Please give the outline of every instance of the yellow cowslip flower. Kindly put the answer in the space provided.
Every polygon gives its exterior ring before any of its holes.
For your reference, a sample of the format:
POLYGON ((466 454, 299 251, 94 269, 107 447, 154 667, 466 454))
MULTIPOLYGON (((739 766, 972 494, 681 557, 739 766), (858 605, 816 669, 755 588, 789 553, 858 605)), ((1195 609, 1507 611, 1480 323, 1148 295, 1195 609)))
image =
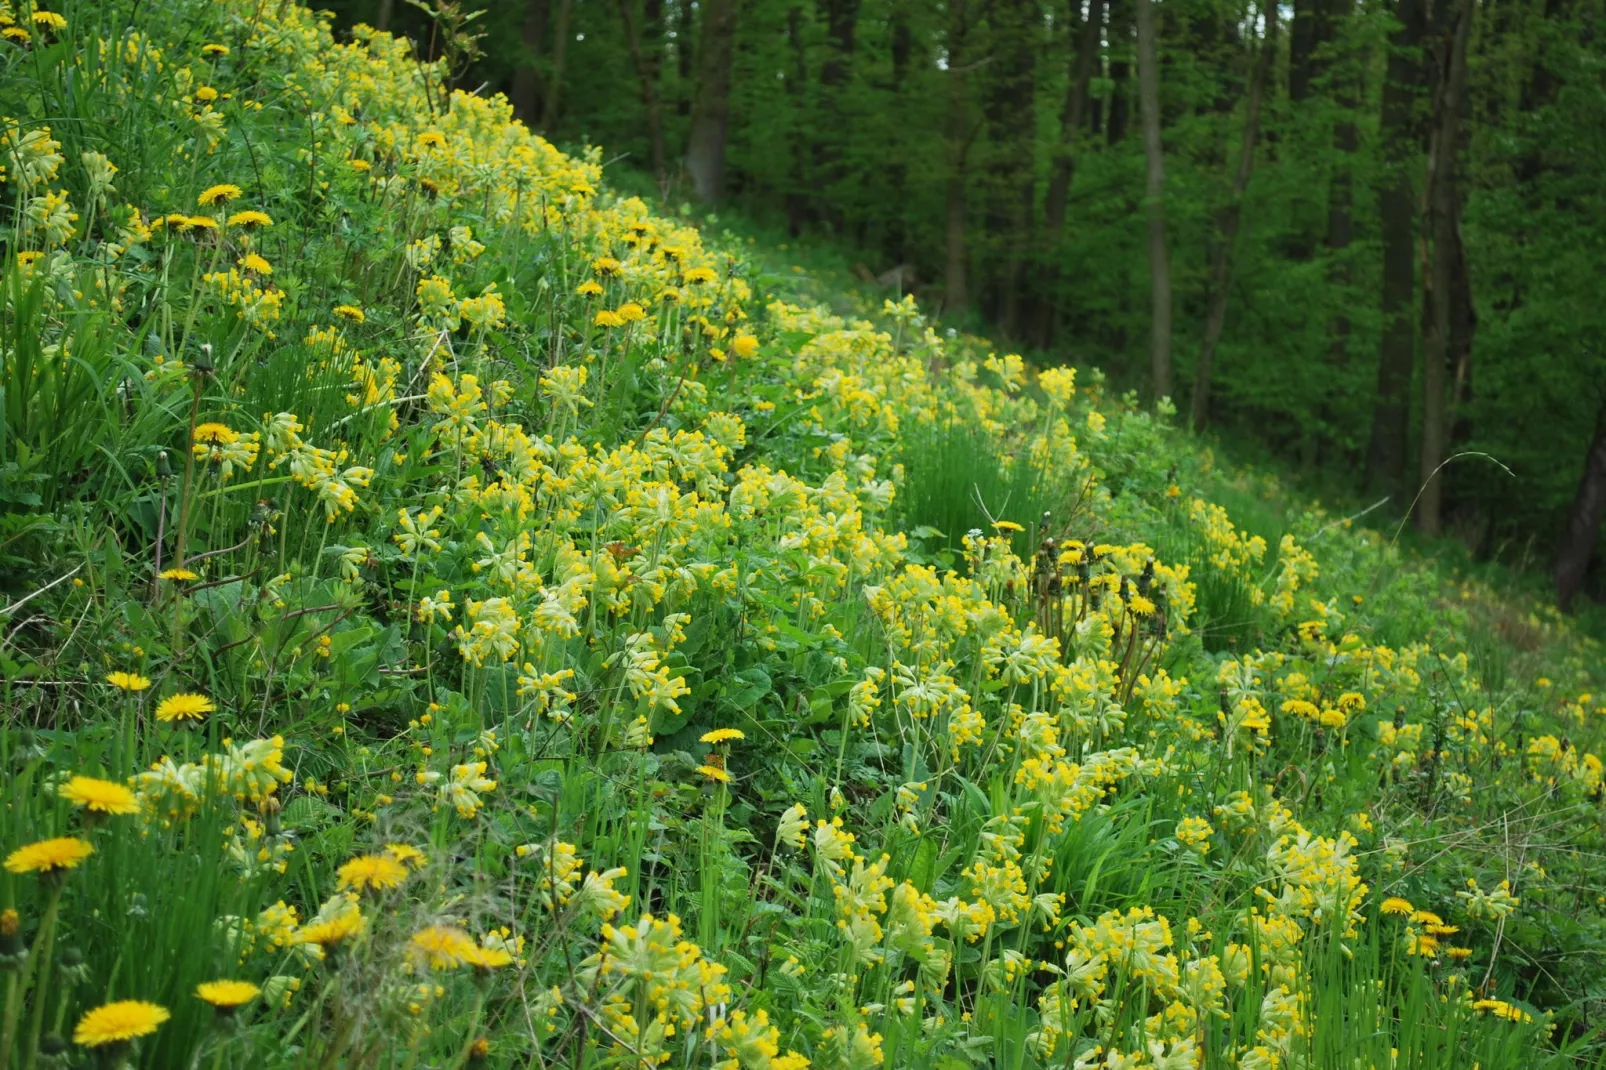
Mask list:
POLYGON ((190 720, 199 721, 217 708, 207 696, 191 693, 179 693, 166 697, 156 708, 155 714, 159 721, 168 722, 190 720))
POLYGON ((262 990, 251 982, 232 980, 219 980, 200 983, 194 991, 197 997, 216 1008, 220 1013, 231 1013, 240 1007, 256 998, 262 990))
POLYGON ((17 849, 6 857, 3 868, 14 874, 37 873, 45 876, 76 868, 95 851, 93 845, 84 840, 73 837, 58 837, 33 843, 17 849))
POLYGON ((113 815, 126 815, 139 812, 139 803, 133 792, 124 785, 111 781, 79 775, 75 775, 58 788, 58 794, 76 806, 82 807, 92 812, 113 815))
POLYGON ((745 734, 741 730, 730 728, 720 728, 704 733, 700 738, 700 742, 710 744, 717 744, 732 740, 740 740, 745 739, 745 734))
POLYGON ((135 1000, 124 1000, 106 1004, 89 1011, 79 1021, 73 1033, 73 1042, 91 1048, 120 1043, 150 1034, 171 1017, 170 1012, 159 1004, 135 1000))
POLYGON ((135 672, 115 671, 106 675, 105 679, 107 683, 124 691, 131 692, 142 691, 150 687, 151 681, 146 677, 135 672))
POLYGON ((221 202, 225 203, 243 195, 243 190, 238 186, 231 183, 223 183, 209 187, 200 194, 197 199, 198 205, 205 207, 221 202))

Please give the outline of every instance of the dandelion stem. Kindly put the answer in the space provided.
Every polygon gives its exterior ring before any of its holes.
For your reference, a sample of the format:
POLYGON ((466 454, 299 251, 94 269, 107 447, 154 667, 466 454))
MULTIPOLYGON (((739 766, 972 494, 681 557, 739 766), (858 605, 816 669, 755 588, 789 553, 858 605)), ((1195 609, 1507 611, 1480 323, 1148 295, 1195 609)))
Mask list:
MULTIPOLYGON (((32 975, 36 969, 48 970, 52 952, 60 901, 64 886, 64 879, 58 876, 49 880, 50 896, 35 945, 24 973, 32 975)), ((30 1021, 29 1038, 24 1066, 25 1070, 34 1070, 44 1018, 45 987, 42 982, 38 996, 34 1003, 30 1021)), ((0 1060, 8 1053, 15 1025, 8 1006, 5 1038, 0 1043, 0 1060)))

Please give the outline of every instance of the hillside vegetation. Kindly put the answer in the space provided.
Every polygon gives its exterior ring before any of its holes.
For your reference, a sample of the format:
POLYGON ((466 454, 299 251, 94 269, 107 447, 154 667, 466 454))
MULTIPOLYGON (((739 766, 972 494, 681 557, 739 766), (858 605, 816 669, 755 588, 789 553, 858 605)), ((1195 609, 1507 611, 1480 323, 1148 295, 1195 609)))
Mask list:
POLYGON ((1443 580, 1380 537, 1313 508, 1284 516, 1170 427, 1171 408, 1111 395, 1097 370, 1044 369, 929 325, 912 299, 848 317, 799 298, 808 285, 606 186, 599 151, 568 157, 384 33, 336 37, 322 17, 288 3, 178 1, 0 8, 4 187, 3 352, 4 870, 0 875, 0 1066, 870 1068, 1534 1068, 1597 1062, 1603 954, 1599 648, 1545 614, 1443 580))

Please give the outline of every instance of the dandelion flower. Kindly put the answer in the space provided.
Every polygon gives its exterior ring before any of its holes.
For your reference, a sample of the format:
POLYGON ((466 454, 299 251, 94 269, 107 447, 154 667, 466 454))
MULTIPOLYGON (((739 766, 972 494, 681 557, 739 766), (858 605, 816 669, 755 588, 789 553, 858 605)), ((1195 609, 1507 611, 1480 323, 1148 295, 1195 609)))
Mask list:
POLYGON ((1381 904, 1380 909, 1383 914, 1394 915, 1410 915, 1415 909, 1409 900, 1399 897, 1389 897, 1381 904))
POLYGON ((192 581, 200 579, 199 574, 191 570, 183 568, 170 568, 162 571, 159 575, 160 579, 172 581, 192 581))
POLYGON ((738 358, 749 359, 757 353, 759 348, 759 340, 753 335, 744 333, 736 335, 731 344, 731 350, 738 358))
POLYGON ((700 738, 701 742, 709 744, 717 744, 732 740, 740 740, 745 739, 745 735, 741 730, 729 728, 719 728, 703 734, 700 738))
POLYGON ((230 54, 230 49, 225 45, 217 43, 208 43, 201 48, 201 52, 203 56, 212 57, 220 57, 230 54))
POLYGON ((487 970, 503 967, 511 964, 513 960, 511 955, 506 949, 499 947, 486 947, 475 944, 464 957, 465 963, 479 970, 487 970))
POLYGON ((192 437, 194 442, 225 445, 229 444, 237 440, 240 435, 224 424, 215 422, 208 422, 197 425, 194 429, 192 437))
POLYGON ((75 775, 58 789, 58 794, 78 806, 84 807, 93 812, 116 815, 126 815, 138 812, 139 804, 133 792, 122 784, 97 778, 75 775))
POLYGON ((696 267, 685 272, 684 281, 691 285, 699 285, 713 281, 718 277, 712 269, 705 267, 696 267))
POLYGON ((213 185, 201 193, 197 200, 199 206, 209 206, 221 202, 225 203, 241 196, 244 192, 239 186, 228 183, 213 185))
POLYGON ((349 888, 359 891, 381 891, 397 887, 405 881, 408 875, 407 867, 391 853, 360 856, 352 859, 337 869, 338 887, 343 890, 349 888))
POLYGON ((347 941, 359 936, 366 928, 366 920, 359 912, 352 910, 325 921, 304 926, 298 934, 301 943, 317 945, 327 950, 338 947, 347 941))
POLYGON ((273 221, 268 214, 259 210, 243 210, 228 216, 227 225, 233 227, 264 227, 271 226, 273 221))
POLYGON ((247 271, 262 275, 271 275, 273 270, 270 263, 263 257, 255 253, 250 253, 240 259, 239 266, 247 271))
POLYGON ((194 97, 197 102, 203 103, 210 103, 217 100, 219 96, 218 92, 214 87, 204 85, 197 88, 194 93, 194 97))
POLYGON ((614 328, 624 326, 626 320, 617 312, 612 310, 604 309, 596 313, 594 319, 594 325, 607 328, 614 328))
POLYGON ((258 986, 250 982, 234 980, 219 980, 199 984, 195 991, 197 997, 223 1012, 231 1012, 254 999, 261 991, 258 986))
POLYGON ((452 926, 436 925, 425 928, 414 934, 409 941, 409 953, 414 959, 424 961, 433 969, 453 969, 468 962, 480 949, 467 932, 452 926))
POLYGON ((208 216, 197 215, 188 217, 188 224, 192 227, 207 230, 217 230, 219 225, 216 220, 208 216))
POLYGON ((586 280, 580 284, 576 289, 576 293, 581 296, 599 296, 604 292, 602 286, 594 280, 586 280))
POLYGON ((125 1000, 106 1004, 88 1012, 79 1020, 73 1035, 74 1042, 86 1047, 96 1047, 128 1041, 151 1033, 170 1018, 170 1012, 158 1004, 135 1000, 125 1000))
POLYGON ((65 17, 56 12, 42 11, 35 11, 32 16, 32 21, 35 25, 59 32, 67 27, 68 23, 65 17))
POLYGON ((1000 532, 1020 532, 1024 530, 1023 526, 1016 522, 1005 520, 1000 520, 993 523, 994 529, 1000 532))
POLYGON ((167 697, 156 708, 155 714, 159 721, 168 722, 190 720, 199 721, 217 708, 207 696, 191 693, 179 693, 167 697))
POLYGON ((149 688, 151 681, 147 678, 137 673, 121 671, 114 671, 105 677, 106 682, 124 691, 131 692, 137 692, 149 688))
POLYGON ((4 868, 14 874, 35 873, 50 874, 75 868, 94 852, 93 846, 86 841, 73 837, 57 837, 27 845, 14 851, 5 859, 4 868))
POLYGON ((696 771, 711 781, 722 783, 729 783, 731 779, 730 774, 725 769, 705 764, 696 767, 696 771))
POLYGON ((364 311, 359 307, 347 304, 336 306, 333 310, 333 314, 359 324, 365 323, 366 318, 364 311))
POLYGON ((398 843, 394 843, 385 845, 385 852, 397 861, 415 868, 422 868, 427 862, 427 856, 420 850, 408 844, 398 843))

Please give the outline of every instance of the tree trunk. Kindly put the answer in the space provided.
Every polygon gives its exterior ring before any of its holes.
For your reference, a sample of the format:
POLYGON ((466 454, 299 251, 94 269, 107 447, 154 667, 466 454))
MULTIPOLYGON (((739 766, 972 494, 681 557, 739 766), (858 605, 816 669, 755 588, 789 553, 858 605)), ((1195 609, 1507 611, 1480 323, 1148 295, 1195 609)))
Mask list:
POLYGON ((541 115, 541 82, 539 69, 547 37, 551 0, 526 0, 521 36, 524 51, 520 61, 513 71, 509 95, 516 115, 528 125, 535 126, 541 115))
POLYGON ((394 0, 379 0, 378 6, 374 23, 374 28, 381 32, 390 32, 394 8, 394 0))
POLYGON ((693 9, 691 0, 676 0, 678 24, 675 40, 677 67, 677 114, 683 117, 691 115, 693 95, 695 91, 693 75, 695 54, 693 9))
POLYGON ((1108 112, 1104 126, 1107 144, 1115 145, 1124 139, 1128 126, 1130 110, 1129 90, 1133 25, 1133 0, 1106 0, 1109 16, 1108 36, 1110 57, 1109 66, 1109 77, 1112 84, 1108 100, 1108 112))
POLYGON ((1041 13, 1035 0, 993 0, 989 6, 987 54, 992 61, 984 69, 988 159, 983 172, 987 189, 985 234, 988 240, 988 290, 995 324, 1005 340, 1019 338, 1025 259, 1035 244, 1036 169, 1035 66, 1041 13))
POLYGON ((698 48, 698 81, 686 156, 686 165, 698 197, 706 203, 715 204, 723 197, 729 96, 736 16, 736 0, 704 0, 702 7, 703 26, 698 48))
POLYGON ((1242 214, 1242 203, 1253 166, 1263 96, 1275 58, 1278 6, 1276 0, 1268 0, 1264 7, 1265 35, 1258 61, 1251 77, 1238 161, 1230 200, 1218 217, 1218 232, 1212 243, 1210 295, 1203 340, 1197 362, 1191 405, 1191 423, 1196 431, 1202 430, 1208 421, 1209 397, 1214 353, 1223 330, 1231 279, 1233 249, 1242 214))
POLYGON ((569 41, 573 0, 559 0, 549 79, 545 87, 546 94, 542 110, 541 129, 544 134, 550 132, 557 121, 565 71, 567 46, 569 41))
POLYGON ((792 188, 785 194, 789 236, 798 238, 810 217, 809 204, 810 200, 807 176, 809 145, 807 103, 808 68, 803 23, 804 12, 801 5, 794 3, 788 10, 787 31, 793 66, 785 84, 791 118, 790 145, 792 156, 792 188))
POLYGON ((1567 611, 1582 586, 1598 543, 1602 523, 1606 516, 1606 398, 1598 410, 1595 431, 1586 455, 1584 468, 1556 558, 1555 579, 1558 608, 1567 611))
POLYGON ((1137 58, 1140 108, 1146 161, 1146 204, 1148 219, 1148 243, 1151 286, 1151 386, 1155 398, 1168 397, 1172 392, 1171 333, 1172 297, 1164 209, 1164 172, 1157 62, 1157 45, 1151 0, 1134 0, 1138 43, 1137 58))
POLYGON ((817 0, 819 14, 825 24, 826 48, 819 75, 818 110, 811 118, 814 207, 816 217, 828 220, 840 231, 843 221, 838 199, 831 194, 844 179, 842 162, 846 123, 840 104, 851 78, 860 0, 817 0))
POLYGON ((944 310, 952 312, 968 305, 966 219, 967 159, 972 136, 969 112, 965 46, 969 31, 967 0, 949 0, 950 21, 947 38, 947 70, 948 90, 947 139, 950 159, 947 183, 945 219, 946 238, 944 310))
POLYGON ((618 6, 631 62, 637 75, 648 126, 650 161, 654 177, 662 188, 666 178, 666 163, 662 116, 658 90, 657 63, 644 49, 636 27, 633 9, 635 0, 618 0, 618 6))
POLYGON ((1410 413, 1409 393, 1414 367, 1415 332, 1413 321, 1415 275, 1413 249, 1416 222, 1413 188, 1409 167, 1418 145, 1418 125, 1413 115, 1422 67, 1413 54, 1424 36, 1423 0, 1397 0, 1396 17, 1400 25, 1391 33, 1382 103, 1382 133, 1385 170, 1379 201, 1382 236, 1381 343, 1366 469, 1367 485, 1392 495, 1400 493, 1405 473, 1410 413))
MULTIPOLYGON (((1059 264, 1054 250, 1063 233, 1070 189, 1075 169, 1077 145, 1084 121, 1092 75, 1097 64, 1104 15, 1103 0, 1088 0, 1087 16, 1075 38, 1076 46, 1071 62, 1061 117, 1060 137, 1052 164, 1044 204, 1043 253, 1040 274, 1040 299, 1036 308, 1037 317, 1032 335, 1037 347, 1047 348, 1052 339, 1057 303, 1059 264)), ((1081 6, 1078 0, 1070 0, 1069 6, 1073 20, 1081 6)))
POLYGON ((1445 459, 1449 428, 1449 369, 1459 234, 1458 199, 1456 184, 1461 118, 1467 90, 1466 51, 1473 10, 1472 0, 1462 0, 1459 10, 1453 9, 1441 40, 1446 44, 1439 70, 1429 157, 1427 200, 1432 244, 1430 267, 1424 283, 1426 311, 1424 337, 1423 411, 1419 472, 1421 486, 1416 516, 1417 526, 1424 534, 1435 535, 1440 532, 1443 480, 1437 471, 1445 459))

